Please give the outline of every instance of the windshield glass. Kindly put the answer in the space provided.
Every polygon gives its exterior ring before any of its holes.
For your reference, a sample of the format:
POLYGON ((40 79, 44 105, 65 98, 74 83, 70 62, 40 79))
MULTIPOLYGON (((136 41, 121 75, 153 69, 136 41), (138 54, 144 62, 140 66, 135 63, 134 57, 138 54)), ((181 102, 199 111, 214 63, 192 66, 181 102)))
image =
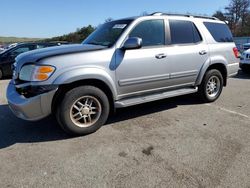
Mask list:
POLYGON ((133 20, 120 20, 118 21, 114 21, 106 23, 97 28, 96 31, 91 34, 83 43, 84 44, 100 45, 109 47, 113 46, 115 42, 116 42, 123 32, 128 26, 132 21, 133 20))

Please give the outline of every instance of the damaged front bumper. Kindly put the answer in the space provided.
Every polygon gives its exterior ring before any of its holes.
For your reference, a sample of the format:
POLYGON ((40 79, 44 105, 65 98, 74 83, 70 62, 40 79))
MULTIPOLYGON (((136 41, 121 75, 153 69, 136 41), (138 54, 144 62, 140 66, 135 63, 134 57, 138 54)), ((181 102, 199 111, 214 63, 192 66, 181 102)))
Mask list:
POLYGON ((34 93, 31 95, 19 92, 15 85, 14 85, 13 81, 11 81, 8 86, 7 91, 7 98, 9 105, 10 108, 15 115, 20 118, 26 120, 30 121, 34 121, 42 119, 50 115, 52 110, 52 104, 54 96, 58 88, 57 87, 51 88, 49 90, 39 93, 35 95, 34 93))

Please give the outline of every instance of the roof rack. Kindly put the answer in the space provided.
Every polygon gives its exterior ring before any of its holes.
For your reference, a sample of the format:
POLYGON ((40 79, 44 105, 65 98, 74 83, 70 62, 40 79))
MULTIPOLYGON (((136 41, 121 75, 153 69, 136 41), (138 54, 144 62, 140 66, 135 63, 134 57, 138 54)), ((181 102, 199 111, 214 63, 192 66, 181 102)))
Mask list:
POLYGON ((156 12, 149 15, 152 16, 164 16, 162 15, 169 16, 180 16, 184 17, 197 18, 201 18, 215 20, 219 20, 219 19, 215 17, 203 16, 198 15, 184 14, 169 13, 156 12))

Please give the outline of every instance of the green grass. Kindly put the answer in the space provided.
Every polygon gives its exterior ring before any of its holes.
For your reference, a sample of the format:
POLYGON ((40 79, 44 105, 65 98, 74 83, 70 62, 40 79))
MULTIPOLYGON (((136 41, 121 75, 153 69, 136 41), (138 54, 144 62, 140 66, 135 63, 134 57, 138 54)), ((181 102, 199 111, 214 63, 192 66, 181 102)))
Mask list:
POLYGON ((11 37, 1 37, 0 35, 0 44, 3 43, 13 43, 26 42, 30 42, 42 40, 41 38, 25 38, 11 37))

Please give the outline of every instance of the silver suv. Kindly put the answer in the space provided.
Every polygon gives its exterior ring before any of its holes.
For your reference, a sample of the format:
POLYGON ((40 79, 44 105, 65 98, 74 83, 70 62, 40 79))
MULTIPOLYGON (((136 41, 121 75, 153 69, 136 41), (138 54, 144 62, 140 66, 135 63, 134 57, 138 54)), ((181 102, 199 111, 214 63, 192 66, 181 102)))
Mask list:
POLYGON ((186 15, 178 15, 158 13, 152 15, 122 19, 103 24, 81 44, 43 49, 25 53, 17 57, 14 66, 13 78, 8 87, 7 96, 10 108, 17 117, 32 121, 39 120, 54 113, 59 123, 66 132, 76 135, 83 135, 95 132, 105 123, 111 111, 115 109, 176 96, 198 92, 205 102, 213 102, 220 96, 223 86, 227 86, 227 78, 237 73, 239 65, 239 53, 233 41, 232 35, 227 25, 216 18, 186 15))

